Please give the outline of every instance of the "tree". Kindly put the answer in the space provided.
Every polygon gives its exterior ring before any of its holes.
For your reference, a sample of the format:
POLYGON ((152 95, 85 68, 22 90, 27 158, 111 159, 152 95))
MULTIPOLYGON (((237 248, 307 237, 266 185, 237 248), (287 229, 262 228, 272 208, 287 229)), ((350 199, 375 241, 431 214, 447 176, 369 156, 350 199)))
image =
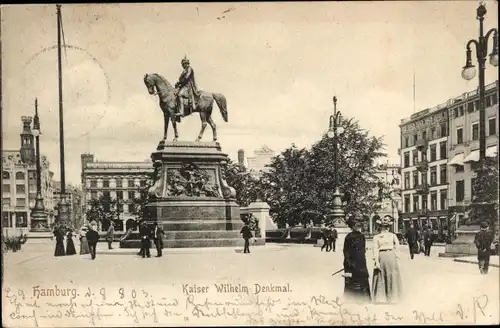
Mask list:
POLYGON ((340 121, 345 132, 339 135, 337 140, 329 138, 325 135, 308 150, 292 146, 274 158, 268 166, 269 172, 263 174, 257 190, 271 207, 271 215, 278 226, 282 227, 287 223, 293 226, 305 219, 304 213, 313 213, 316 218, 327 217, 331 211, 335 182, 334 147, 338 143, 338 162, 339 190, 343 193, 344 209, 347 215, 353 215, 359 217, 377 212, 381 206, 381 200, 389 196, 390 188, 375 175, 376 169, 375 160, 385 156, 383 150, 384 146, 382 138, 370 137, 367 132, 362 130, 357 121, 351 119, 340 121))
POLYGON ((234 188, 236 192, 236 202, 241 206, 247 206, 251 203, 256 201, 259 196, 258 194, 259 180, 255 178, 240 165, 228 159, 228 163, 223 167, 224 173, 225 178, 228 185, 234 188))
POLYGON ((117 202, 114 198, 113 200, 108 192, 95 199, 90 199, 89 203, 90 207, 86 212, 86 216, 88 221, 95 221, 108 226, 110 222, 116 218, 116 208, 117 202))
POLYGON ((494 158, 487 157, 484 162, 484 166, 477 170, 477 176, 472 186, 473 198, 470 206, 469 207, 469 223, 477 224, 483 221, 487 221, 492 229, 495 229, 498 221, 498 193, 499 187, 498 182, 499 176, 498 155, 494 158))

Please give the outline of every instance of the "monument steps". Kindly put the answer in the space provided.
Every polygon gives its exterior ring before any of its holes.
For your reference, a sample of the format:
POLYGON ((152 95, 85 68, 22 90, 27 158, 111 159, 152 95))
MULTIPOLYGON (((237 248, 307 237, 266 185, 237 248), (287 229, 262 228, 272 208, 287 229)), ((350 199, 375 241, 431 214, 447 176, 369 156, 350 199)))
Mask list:
MULTIPOLYGON (((164 239, 164 248, 188 248, 211 247, 243 247, 245 241, 241 238, 221 238, 217 239, 180 239, 172 240, 164 239)), ((140 248, 141 240, 125 240, 127 241, 122 241, 120 246, 123 248, 140 248)))
POLYGON ((240 231, 244 224, 241 220, 214 220, 210 221, 163 221, 163 228, 165 232, 176 231, 201 231, 214 230, 227 231, 236 230, 240 231))

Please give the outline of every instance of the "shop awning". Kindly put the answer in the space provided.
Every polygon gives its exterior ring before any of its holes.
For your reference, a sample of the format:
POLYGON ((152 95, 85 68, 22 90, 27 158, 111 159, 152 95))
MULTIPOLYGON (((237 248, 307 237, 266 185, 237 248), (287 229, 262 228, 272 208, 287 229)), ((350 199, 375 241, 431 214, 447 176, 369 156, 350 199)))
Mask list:
POLYGON ((472 150, 463 161, 464 163, 475 162, 479 161, 479 150, 472 150))
POLYGON ((464 161, 464 154, 462 153, 458 153, 460 154, 455 155, 451 161, 447 163, 449 164, 447 165, 463 165, 464 161))
POLYGON ((486 149, 486 157, 496 157, 496 155, 498 151, 496 144, 495 146, 491 146, 486 149))

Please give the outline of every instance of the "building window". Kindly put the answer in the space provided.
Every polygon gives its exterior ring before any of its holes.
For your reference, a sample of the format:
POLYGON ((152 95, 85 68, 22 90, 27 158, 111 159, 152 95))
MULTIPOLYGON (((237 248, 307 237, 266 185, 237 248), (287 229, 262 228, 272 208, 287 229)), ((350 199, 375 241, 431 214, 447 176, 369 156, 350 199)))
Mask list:
POLYGON ((498 100, 496 94, 494 94, 491 96, 491 100, 492 106, 497 104, 498 100))
POLYGON ((413 134, 413 145, 415 145, 417 143, 418 137, 416 133, 414 136, 413 134))
POLYGON ((405 195, 404 198, 404 209, 405 213, 409 213, 410 211, 410 195, 405 195))
POLYGON ((457 144, 462 144, 463 142, 463 128, 461 127, 459 128, 457 128, 456 132, 457 144))
POLYGON ((440 209, 443 210, 447 209, 447 190, 441 190, 440 193, 440 209))
POLYGON ((36 179, 36 172, 32 171, 28 172, 28 179, 36 179))
POLYGON ((116 194, 117 195, 117 199, 123 199, 123 191, 117 191, 116 194))
POLYGON ((2 198, 2 206, 9 207, 11 206, 11 199, 9 198, 2 198))
POLYGON ((2 192, 7 193, 11 192, 10 191, 10 185, 8 184, 4 184, 2 190, 2 192))
POLYGON ((440 137, 443 138, 441 137, 446 137, 448 134, 447 128, 447 124, 446 123, 442 123, 440 126, 440 137))
POLYGON ((3 179, 10 179, 10 173, 6 171, 3 171, 2 174, 3 179))
POLYGON ((91 191, 90 195, 91 199, 96 199, 98 198, 97 193, 97 191, 91 191))
POLYGON ((422 172, 421 175, 421 184, 423 185, 427 184, 427 172, 422 172))
POLYGON ((489 136, 497 134, 496 133, 496 118, 490 118, 488 121, 489 130, 488 130, 489 136))
POLYGON ((412 157, 413 163, 411 164, 415 165, 418 161, 418 152, 417 150, 413 150, 412 155, 412 157))
POLYGON ((16 226, 19 227, 24 228, 28 226, 27 217, 25 213, 17 213, 16 218, 16 226))
POLYGON ((458 112, 458 108, 456 108, 453 110, 453 114, 454 118, 458 118, 459 113, 458 112))
POLYGON ((424 141, 427 140, 427 131, 423 131, 422 134, 422 138, 424 141))
POLYGON ((140 182, 140 186, 143 187, 147 186, 146 185, 146 180, 141 180, 140 182))
POLYGON ((472 140, 478 140, 479 138, 479 127, 478 123, 474 123, 473 125, 472 123, 472 140))
POLYGON ((24 180, 25 178, 25 174, 22 172, 17 172, 15 176, 16 178, 16 180, 24 180))
POLYGON ((455 168, 455 172, 457 173, 464 172, 464 166, 462 165, 456 165, 455 168))
POLYGON ((431 167, 430 181, 431 185, 437 185, 437 167, 435 166, 433 167, 431 167))
POLYGON ((16 193, 18 194, 22 194, 26 193, 25 186, 26 185, 16 185, 16 193))
POLYGON ((474 184, 476 180, 476 178, 471 178, 471 200, 474 200, 475 193, 474 192, 474 184))
POLYGON ((485 106, 486 108, 491 107, 491 96, 486 96, 485 99, 485 106))
POLYGON ((117 206, 117 211, 118 213, 122 213, 124 212, 124 208, 122 203, 119 203, 115 206, 117 206))
POLYGON ((423 195, 425 196, 422 196, 422 210, 427 210, 428 208, 427 196, 423 195))
POLYGON ((116 179, 116 186, 117 188, 121 188, 122 186, 122 179, 116 179))
POLYGON ((456 201, 458 202, 462 202, 464 199, 464 180, 460 180, 456 181, 456 191, 455 189, 456 195, 456 201))
POLYGON ((444 164, 440 166, 440 184, 446 184, 447 182, 447 166, 448 165, 444 164))
POLYGON ((404 189, 410 189, 410 174, 409 172, 405 172, 404 175, 404 189))
POLYGON ((431 192, 431 210, 433 211, 437 210, 437 192, 431 192))
POLYGON ((129 191, 128 194, 128 199, 134 199, 135 197, 135 192, 133 191, 129 191))
POLYGON ((110 199, 111 198, 110 193, 109 191, 105 191, 104 193, 103 191, 103 198, 108 199, 110 199))
POLYGON ((404 142, 404 146, 405 148, 409 147, 409 137, 406 136, 404 139, 405 141, 404 142))
POLYGON ((459 114, 461 116, 459 117, 464 116, 465 111, 463 106, 460 106, 459 109, 459 114))
POLYGON ((447 142, 445 141, 440 143, 440 157, 441 161, 442 159, 446 159, 447 157, 447 142))
POLYGON ((415 171, 413 173, 413 189, 417 187, 416 186, 418 185, 418 173, 419 172, 415 171))
POLYGON ((436 129, 437 128, 433 127, 431 129, 431 139, 435 139, 436 137, 436 129))
POLYGON ((419 199, 418 195, 413 195, 413 212, 417 212, 419 209, 419 199))
POLYGON ((410 166, 410 163, 409 152, 405 152, 404 155, 404 167, 406 168, 410 166))
POLYGON ((436 144, 432 144, 434 145, 431 145, 430 150, 430 158, 431 162, 436 161, 437 157, 436 150, 436 144))
POLYGON ((134 188, 135 186, 135 184, 134 179, 129 179, 128 182, 128 187, 130 188, 134 188))
POLYGON ((17 198, 16 201, 16 206, 19 207, 25 207, 26 205, 26 199, 24 198, 17 198))
POLYGON ((103 180, 103 186, 104 188, 108 188, 109 186, 109 180, 103 180))
POLYGON ((472 113, 474 110, 474 102, 469 102, 467 105, 467 109, 468 113, 472 113))
POLYGON ((97 180, 91 180, 90 183, 91 188, 96 188, 97 186, 97 180))

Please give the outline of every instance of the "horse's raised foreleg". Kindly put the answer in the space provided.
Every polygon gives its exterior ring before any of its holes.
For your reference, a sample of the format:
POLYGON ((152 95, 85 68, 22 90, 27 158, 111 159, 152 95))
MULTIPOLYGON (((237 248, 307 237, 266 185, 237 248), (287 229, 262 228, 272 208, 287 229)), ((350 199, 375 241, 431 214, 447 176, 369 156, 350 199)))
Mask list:
POLYGON ((205 129, 207 125, 206 113, 202 111, 200 111, 200 118, 202 123, 201 125, 201 129, 198 138, 195 140, 198 142, 202 139, 204 132, 205 129))
POLYGON ((172 123, 174 131, 174 135, 175 135, 173 140, 174 142, 178 141, 178 135, 177 124, 175 116, 175 115, 172 111, 171 115, 172 119, 172 123))
POLYGON ((212 118, 211 119, 211 115, 210 115, 207 120, 211 127, 213 132, 213 140, 214 142, 217 141, 217 136, 216 125, 212 118))

